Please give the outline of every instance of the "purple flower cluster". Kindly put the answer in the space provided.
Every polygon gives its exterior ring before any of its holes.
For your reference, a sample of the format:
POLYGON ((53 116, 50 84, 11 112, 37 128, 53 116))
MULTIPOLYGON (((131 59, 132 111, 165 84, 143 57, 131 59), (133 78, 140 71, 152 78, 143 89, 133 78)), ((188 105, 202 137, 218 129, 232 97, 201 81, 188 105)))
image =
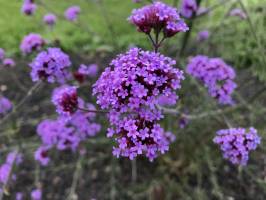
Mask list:
POLYGON ((26 15, 33 15, 35 12, 37 8, 37 6, 34 2, 34 0, 24 0, 21 10, 21 12, 25 14, 26 15))
POLYGON ((229 13, 230 16, 234 16, 238 17, 243 20, 247 18, 247 17, 246 13, 242 10, 238 8, 234 8, 236 9, 232 9, 229 13))
POLYGON ((200 42, 204 41, 208 39, 210 34, 208 30, 203 30, 199 32, 197 36, 197 40, 200 42))
POLYGON ((223 153, 223 157, 226 159, 230 160, 233 164, 243 165, 244 166, 246 165, 249 158, 249 153, 251 150, 255 150, 260 143, 260 138, 257 133, 257 130, 252 127, 248 129, 248 130, 244 128, 235 128, 219 130, 217 133, 217 135, 214 139, 214 143, 218 144, 220 147, 223 153))
MULTIPOLYGON (((164 131, 157 122, 163 117, 161 111, 157 109, 158 99, 162 95, 169 97, 176 96, 175 91, 181 87, 181 82, 184 78, 182 71, 172 67, 175 65, 175 61, 158 53, 150 52, 135 48, 133 48, 126 53, 119 55, 102 74, 94 86, 93 94, 97 96, 97 103, 104 109, 110 109, 109 119, 112 126, 108 131, 107 136, 110 137, 115 136, 118 147, 114 147, 113 154, 118 156, 128 157, 133 160, 137 155, 144 154, 152 161, 157 156, 158 152, 163 153, 168 150, 170 142, 164 131)), ((174 97, 174 102, 178 98, 174 97)))
POLYGON ((130 22, 137 26, 138 30, 147 34, 150 34, 153 28, 158 33, 162 30, 164 34, 165 37, 170 37, 175 35, 176 33, 181 32, 185 32, 189 29, 188 28, 184 21, 181 19, 177 9, 176 9, 161 2, 155 2, 155 3, 142 7, 143 8, 133 10, 132 14, 129 18, 130 22))
MULTIPOLYGON (((101 126, 94 122, 96 115, 95 113, 86 112, 80 111, 82 110, 78 110, 71 116, 71 120, 62 116, 55 120, 45 120, 40 123, 37 128, 37 133, 41 138, 42 142, 42 146, 40 146, 35 153, 35 160, 39 161, 42 165, 46 166, 49 163, 50 159, 48 155, 49 150, 53 147, 55 147, 59 150, 65 150, 67 149, 76 150, 81 142, 86 140, 87 138, 95 136, 100 130, 101 126)), ((91 104, 82 102, 81 104, 82 108, 89 110, 95 110, 95 107, 91 104)))
POLYGON ((43 17, 43 19, 44 23, 50 26, 53 26, 56 22, 57 18, 56 15, 52 14, 53 13, 49 13, 47 14, 43 17))
POLYGON ((15 67, 16 63, 15 62, 12 58, 5 58, 3 61, 3 65, 6 67, 15 67))
POLYGON ((209 58, 206 56, 199 55, 192 58, 187 66, 186 72, 204 83, 205 87, 207 87, 210 95, 216 99, 217 99, 220 104, 234 104, 231 96, 237 86, 234 80, 235 76, 235 72, 233 68, 225 63, 222 59, 218 58, 209 58))
POLYGON ((4 115, 5 114, 12 109, 12 103, 7 98, 2 96, 2 98, 0 95, 0 115, 4 115))
POLYGON ((93 78, 97 76, 98 72, 98 65, 94 64, 88 65, 81 64, 78 70, 73 73, 73 77, 80 83, 83 83, 85 81, 86 77, 93 78))
POLYGON ((72 6, 68 8, 65 12, 65 18, 70 21, 76 21, 78 16, 80 13, 80 7, 78 6, 72 6))
POLYGON ((32 67, 31 76, 33 81, 45 80, 51 83, 55 82, 64 83, 67 78, 68 80, 71 76, 70 72, 68 70, 71 64, 70 60, 68 55, 62 52, 61 49, 57 48, 49 48, 47 49, 49 50, 40 52, 30 65, 31 69, 32 67))
POLYGON ((26 35, 23 39, 20 45, 20 49, 24 54, 28 54, 34 51, 39 51, 44 46, 46 42, 45 41, 42 37, 41 35, 33 33, 29 33, 31 34, 26 35))
POLYGON ((31 199, 34 200, 41 200, 42 198, 42 191, 39 189, 34 189, 33 191, 32 189, 31 195, 31 199))
POLYGON ((191 18, 193 15, 193 13, 196 13, 198 8, 198 6, 196 0, 182 0, 181 6, 181 10, 180 8, 182 16, 186 17, 187 18, 191 18))
POLYGON ((58 114, 64 116, 69 117, 74 113, 75 113, 78 108, 79 101, 77 93, 77 88, 73 86, 63 86, 59 88, 57 88, 55 89, 52 96, 52 101, 55 106, 56 106, 56 110, 58 114))

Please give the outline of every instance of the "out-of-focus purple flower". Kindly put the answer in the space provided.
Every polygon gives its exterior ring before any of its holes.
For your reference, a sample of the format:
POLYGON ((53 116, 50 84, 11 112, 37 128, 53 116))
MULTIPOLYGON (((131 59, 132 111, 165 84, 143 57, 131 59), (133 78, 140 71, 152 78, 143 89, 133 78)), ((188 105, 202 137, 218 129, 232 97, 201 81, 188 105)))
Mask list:
POLYGON ((21 10, 21 12, 25 14, 26 15, 33 15, 35 12, 37 8, 37 6, 34 2, 33 0, 24 0, 21 10))
POLYGON ((49 50, 40 52, 30 65, 31 69, 32 67, 31 76, 33 81, 45 80, 51 83, 56 82, 63 83, 68 79, 72 76, 71 75, 68 69, 71 65, 71 63, 68 55, 62 52, 61 49, 57 48, 49 48, 47 49, 49 50))
POLYGON ((42 198, 42 191, 39 189, 34 189, 33 191, 32 189, 31 195, 31 199, 34 200, 41 200, 42 198))
POLYGON ((176 9, 161 2, 155 2, 151 4, 143 7, 139 9, 134 9, 131 16, 129 17, 129 21, 133 24, 137 26, 138 30, 147 34, 149 34, 152 30, 153 29, 158 32, 163 31, 166 38, 167 37, 171 37, 177 33, 180 32, 186 32, 188 29, 187 25, 184 22, 180 17, 179 13, 178 13, 177 9, 176 9))
POLYGON ((19 192, 17 192, 16 195, 16 200, 23 200, 23 193, 19 192))
POLYGON ((97 76, 98 70, 98 65, 94 64, 88 65, 81 64, 78 70, 79 71, 77 71, 73 73, 73 77, 80 83, 83 83, 86 79, 86 77, 88 77, 92 78, 96 76, 97 76))
POLYGON ((234 8, 236 9, 232 9, 229 13, 230 16, 234 16, 238 17, 243 20, 247 18, 247 16, 245 12, 241 9, 239 8, 234 8))
POLYGON ((217 135, 214 139, 214 143, 218 144, 220 147, 224 158, 227 159, 234 164, 241 165, 245 166, 247 164, 249 157, 249 153, 251 150, 255 150, 260 143, 261 139, 257 134, 257 130, 252 127, 248 129, 242 128, 236 128, 224 129, 217 131, 217 135))
POLYGON ((2 96, 2 98, 0 95, 0 116, 1 114, 3 115, 5 114, 12 109, 12 103, 7 98, 2 96))
POLYGON ((201 42, 202 41, 204 41, 208 39, 210 34, 208 30, 202 30, 204 31, 200 31, 197 36, 197 40, 201 42))
POLYGON ((42 164, 40 165, 47 166, 50 161, 50 159, 48 155, 48 152, 50 148, 46 146, 42 146, 38 148, 35 152, 34 156, 35 160, 40 162, 42 164))
POLYGON ((6 67, 14 67, 16 64, 14 60, 10 58, 5 58, 3 61, 3 65, 6 67))
POLYGON ((179 120, 179 126, 182 130, 183 129, 187 126, 189 122, 188 118, 184 117, 181 117, 179 120))
POLYGON ((234 80, 235 76, 235 72, 233 68, 225 63, 221 58, 209 58, 206 56, 199 55, 192 58, 187 66, 186 72, 204 83, 205 87, 207 87, 210 95, 216 99, 217 99, 220 104, 234 104, 231 96, 237 86, 234 80))
POLYGON ((197 10, 197 11, 196 15, 199 16, 205 14, 207 14, 210 10, 207 8, 203 7, 199 7, 197 10))
POLYGON ((138 3, 142 2, 142 0, 132 0, 133 3, 138 3))
POLYGON ((181 10, 182 17, 183 16, 187 18, 191 18, 193 15, 193 13, 196 13, 198 8, 196 0, 182 0, 180 11, 181 10))
MULTIPOLYGON (((181 82, 184 78, 182 71, 173 67, 176 62, 170 58, 164 56, 158 53, 143 51, 137 48, 133 48, 126 53, 119 55, 102 74, 94 86, 93 92, 97 97, 97 103, 104 109, 110 109, 109 119, 112 127, 108 129, 108 137, 114 136, 118 146, 113 148, 113 154, 117 157, 122 156, 132 159, 142 154, 148 157, 151 161, 158 156, 159 153, 165 153, 169 148, 170 141, 166 136, 165 132, 157 122, 163 117, 161 111, 157 109, 158 100, 161 95, 168 97, 176 95, 175 91, 181 87, 181 82)), ((172 103, 176 103, 176 98, 172 98, 172 103)))
POLYGON ((4 49, 0 48, 0 61, 4 59, 5 55, 5 53, 4 49))
POLYGON ((72 86, 63 86, 59 88, 56 88, 53 93, 52 100, 53 104, 56 106, 56 110, 59 115, 67 116, 71 116, 74 112, 75 113, 78 108, 78 101, 77 88, 72 86))
POLYGON ((28 54, 34 51, 39 51, 44 46, 46 42, 45 41, 41 36, 41 35, 33 33, 29 33, 31 34, 26 35, 23 39, 20 45, 20 49, 24 54, 28 54))
POLYGON ((56 15, 52 14, 53 13, 49 13, 47 14, 43 17, 43 19, 44 23, 50 26, 53 26, 56 22, 57 18, 56 15))
POLYGON ((68 8, 65 12, 65 14, 64 14, 66 19, 70 21, 76 21, 78 16, 80 13, 80 7, 78 6, 72 6, 68 8))

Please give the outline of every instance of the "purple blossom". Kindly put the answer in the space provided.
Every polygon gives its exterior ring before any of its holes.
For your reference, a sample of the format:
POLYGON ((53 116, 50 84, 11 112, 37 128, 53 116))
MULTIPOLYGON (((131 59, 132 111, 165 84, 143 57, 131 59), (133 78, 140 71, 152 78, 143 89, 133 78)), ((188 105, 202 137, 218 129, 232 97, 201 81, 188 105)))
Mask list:
POLYGON ((176 9, 161 2, 155 2, 151 4, 143 7, 139 9, 134 9, 131 16, 130 15, 129 20, 132 24, 136 25, 139 31, 148 34, 150 34, 153 28, 155 31, 159 31, 163 30, 165 38, 166 37, 171 37, 177 33, 180 32, 186 32, 188 29, 187 25, 184 22, 180 17, 179 13, 178 13, 177 9, 176 9))
POLYGON ((42 198, 42 191, 39 189, 34 189, 33 191, 32 189, 31 195, 31 199, 34 200, 41 200, 42 198))
POLYGON ((48 152, 50 148, 47 146, 42 146, 38 148, 35 152, 34 156, 35 160, 40 162, 42 164, 40 165, 47 166, 50 161, 50 158, 48 156, 48 152))
POLYGON ((32 67, 31 76, 33 81, 45 80, 51 83, 57 82, 62 83, 64 83, 66 79, 69 79, 71 75, 68 69, 70 67, 71 63, 69 59, 69 56, 61 51, 61 49, 57 48, 49 48, 47 49, 49 50, 40 52, 30 65, 31 69, 32 67))
POLYGON ((78 101, 77 88, 72 86, 61 86, 63 87, 56 88, 53 93, 52 100, 53 104, 56 106, 56 110, 58 114, 65 116, 70 116, 74 113, 75 113, 78 108, 78 101))
POLYGON ((199 32, 197 36, 197 39, 199 42, 204 41, 208 39, 210 34, 208 30, 203 30, 199 32))
POLYGON ((98 65, 94 64, 88 65, 81 64, 83 65, 80 65, 80 67, 78 71, 80 73, 86 75, 90 77, 95 77, 97 75, 98 71, 98 65))
POLYGON ((31 34, 26 35, 23 39, 20 45, 20 49, 24 54, 28 54, 34 51, 39 51, 44 46, 46 42, 45 41, 41 36, 41 35, 33 33, 29 33, 31 34))
POLYGON ((35 12, 37 8, 37 6, 34 2, 33 0, 24 0, 21 10, 21 12, 25 14, 26 15, 33 15, 35 12))
POLYGON ((70 21, 76 21, 78 16, 80 13, 80 7, 78 6, 72 6, 68 8, 65 12, 65 14, 64 14, 66 19, 70 21))
POLYGON ((2 98, 0 95, 0 115, 4 115, 5 114, 12 109, 12 103, 7 98, 2 96, 2 98))
POLYGON ((23 200, 23 193, 19 192, 17 192, 16 195, 16 200, 23 200))
POLYGON ((50 26, 56 25, 55 24, 57 19, 56 15, 52 14, 54 13, 49 13, 47 14, 43 17, 43 19, 44 23, 50 26))
MULTIPOLYGON (((126 53, 120 55, 111 62, 110 66, 104 71, 99 79, 94 86, 93 92, 97 97, 97 103, 104 109, 110 109, 109 119, 112 127, 108 132, 108 137, 114 136, 118 147, 113 147, 113 154, 117 157, 126 157, 132 159, 141 154, 146 156, 152 161, 160 153, 165 153, 169 148, 170 141, 165 132, 157 122, 162 118, 161 111, 157 109, 158 100, 162 93, 169 97, 176 96, 175 90, 181 88, 181 82, 184 78, 182 71, 174 67, 175 61, 158 53, 143 51, 137 48, 133 48, 126 53)), ((171 99, 173 103, 176 103, 177 97, 171 99)))
POLYGON ((234 164, 242 165, 244 166, 246 165, 249 158, 249 153, 251 150, 255 150, 260 143, 261 139, 257 134, 257 130, 252 127, 248 129, 242 128, 236 128, 224 129, 217 131, 216 136, 213 141, 220 146, 224 158, 227 159, 234 164))
POLYGON ((225 63, 221 58, 209 58, 206 56, 199 55, 192 58, 187 66, 186 72, 204 83, 205 87, 207 87, 210 95, 214 98, 217 99, 220 104, 234 104, 231 96, 237 86, 234 80, 235 76, 235 72, 233 68, 225 63))
POLYGON ((4 59, 5 55, 5 53, 4 49, 0 48, 0 61, 4 59))
POLYGON ((181 12, 182 16, 183 16, 187 18, 191 18, 193 15, 194 12, 195 14, 198 8, 198 6, 196 0, 182 0, 181 5, 181 10, 180 8, 181 12))
POLYGON ((6 67, 14 67, 16 64, 14 60, 10 58, 5 58, 3 61, 3 65, 6 67))
POLYGON ((230 17, 231 16, 233 16, 238 17, 243 20, 247 18, 247 16, 245 12, 239 8, 235 8, 233 9, 229 12, 230 17))

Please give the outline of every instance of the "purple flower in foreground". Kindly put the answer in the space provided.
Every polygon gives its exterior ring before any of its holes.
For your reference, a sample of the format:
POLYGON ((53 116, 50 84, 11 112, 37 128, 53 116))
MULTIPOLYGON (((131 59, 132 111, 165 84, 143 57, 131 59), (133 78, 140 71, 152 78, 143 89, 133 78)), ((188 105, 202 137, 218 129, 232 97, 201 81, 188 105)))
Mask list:
POLYGON ((34 200, 41 200, 42 198, 42 191, 39 189, 34 189, 33 191, 32 189, 31 195, 31 199, 34 200))
POLYGON ((121 156, 133 159, 137 156, 142 154, 148 157, 151 161, 158 156, 159 153, 165 153, 169 148, 170 142, 164 131, 157 122, 163 117, 161 111, 156 108, 162 94, 167 97, 171 98, 172 103, 176 103, 177 97, 173 98, 176 94, 175 90, 178 90, 181 86, 181 82, 184 78, 182 71, 174 67, 175 61, 158 53, 146 51, 137 48, 133 48, 126 53, 119 55, 102 74, 94 86, 93 92, 97 97, 97 103, 104 109, 110 109, 109 119, 112 127, 108 131, 108 137, 114 136, 118 146, 113 148, 113 154, 118 157, 121 156))
POLYGON ((197 39, 199 42, 204 41, 208 39, 210 34, 208 30, 202 30, 204 31, 200 31, 197 36, 197 39))
POLYGON ((186 72, 204 83, 205 87, 207 87, 210 95, 216 99, 217 99, 220 104, 234 104, 231 96, 237 86, 234 80, 235 76, 235 72, 233 68, 225 63, 222 59, 218 58, 209 58, 205 56, 198 55, 198 56, 192 58, 187 66, 186 72))
POLYGON ((217 135, 214 139, 214 143, 218 144, 220 147, 224 158, 227 159, 234 164, 242 165, 244 166, 246 165, 249 158, 249 153, 251 150, 255 150, 260 143, 261 139, 257 134, 257 130, 252 127, 248 129, 242 128, 235 128, 225 129, 217 131, 217 135))
POLYGON ((1 115, 5 114, 12 109, 12 104, 9 100, 9 99, 6 98, 2 96, 2 98, 0 95, 0 115, 3 114, 1 115))
POLYGON ((69 56, 61 51, 61 49, 57 48, 49 48, 47 49, 49 50, 40 52, 30 65, 31 69, 32 67, 31 76, 33 81, 45 80, 51 83, 55 82, 64 83, 66 79, 69 79, 71 75, 68 69, 70 67, 71 63, 69 59, 69 56))
POLYGON ((20 45, 20 49, 24 54, 28 54, 35 50, 37 51, 41 50, 41 48, 45 45, 45 41, 41 36, 41 35, 33 33, 29 33, 31 34, 26 35, 23 39, 20 45))
POLYGON ((56 110, 58 114, 65 116, 70 116, 74 113, 75 113, 78 108, 78 101, 77 88, 72 86, 63 86, 59 88, 56 88, 53 93, 52 100, 53 104, 56 106, 56 110))
POLYGON ((66 19, 70 21, 76 21, 78 16, 80 13, 80 7, 78 6, 72 6, 68 8, 65 12, 65 14, 64 14, 66 19))
POLYGON ((53 13, 49 13, 47 14, 43 17, 43 19, 44 23, 50 26, 53 26, 56 22, 57 18, 56 15, 52 14, 53 13))
POLYGON ((187 25, 184 22, 180 17, 179 13, 178 13, 177 9, 176 9, 161 2, 155 2, 151 4, 143 7, 139 9, 134 9, 131 16, 129 17, 129 21, 133 24, 137 26, 138 30, 147 34, 149 34, 152 30, 153 29, 156 31, 161 31, 161 29, 164 33, 165 37, 170 37, 174 35, 179 32, 186 32, 188 29, 187 25))
POLYGON ((7 184, 7 183, 9 179, 10 174, 12 169, 12 166, 9 164, 6 163, 1 166, 0 167, 0 183, 3 184, 7 184))
POLYGON ((33 15, 35 12, 37 8, 37 5, 32 1, 34 0, 24 0, 24 2, 21 9, 21 12, 25 14, 26 15, 33 15))
POLYGON ((10 58, 5 58, 3 61, 3 65, 6 67, 14 67, 16 64, 14 60, 10 58))
POLYGON ((194 12, 195 14, 198 8, 196 0, 182 0, 181 6, 181 10, 180 8, 182 16, 186 17, 187 18, 191 18, 193 15, 194 12))
POLYGON ((5 55, 5 51, 1 48, 0 49, 0 61, 4 59, 5 55))
POLYGON ((229 13, 230 16, 234 16, 238 17, 243 20, 247 18, 247 16, 245 12, 239 8, 234 8, 236 9, 232 9, 229 13))

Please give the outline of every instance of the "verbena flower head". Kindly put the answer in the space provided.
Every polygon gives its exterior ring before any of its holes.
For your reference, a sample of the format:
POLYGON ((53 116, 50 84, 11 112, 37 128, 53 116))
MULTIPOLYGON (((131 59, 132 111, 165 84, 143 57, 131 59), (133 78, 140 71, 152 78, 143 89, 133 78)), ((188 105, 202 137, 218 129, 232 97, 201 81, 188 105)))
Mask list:
POLYGON ((0 96, 0 115, 4 115, 5 114, 12 109, 12 104, 9 99, 5 98, 7 97, 0 96))
POLYGON ((241 165, 245 166, 247 164, 249 157, 249 152, 256 149, 257 147, 260 143, 261 138, 257 135, 257 130, 252 127, 248 129, 242 128, 235 128, 225 129, 217 131, 217 135, 214 139, 214 143, 218 144, 220 147, 224 158, 227 159, 234 164, 241 165))
POLYGON ((15 67, 16 63, 15 62, 12 58, 5 58, 3 61, 3 65, 6 67, 15 67))
POLYGON ((78 16, 80 13, 80 7, 78 6, 72 6, 68 8, 65 12, 65 18, 70 21, 76 21, 78 16))
POLYGON ((187 73, 198 79, 204 83, 205 87, 207 87, 210 95, 216 99, 217 99, 220 104, 234 104, 231 96, 237 86, 234 80, 235 76, 235 72, 233 68, 225 63, 222 59, 218 58, 209 58, 205 56, 199 55, 200 56, 193 57, 188 64, 186 69, 187 73))
POLYGON ((59 88, 56 88, 53 93, 52 100, 53 104, 56 106, 56 110, 58 114, 66 116, 70 116, 74 113, 75 113, 78 108, 79 101, 78 98, 77 92, 77 88, 73 86, 63 86, 59 88))
POLYGON ((32 189, 31 195, 31 199, 34 200, 41 200, 42 198, 42 191, 39 189, 34 189, 33 191, 32 189))
POLYGON ((81 83, 83 83, 85 81, 86 77, 94 78, 97 75, 98 71, 98 65, 94 64, 88 65, 81 64, 78 70, 79 71, 74 72, 73 75, 76 80, 81 83))
POLYGON ((10 164, 4 163, 4 164, 0 166, 0 184, 7 184, 7 183, 9 179, 10 174, 12 170, 12 166, 10 164))
POLYGON ((194 12, 195 14, 198 8, 196 0, 182 0, 181 7, 181 12, 182 16, 186 17, 187 18, 191 18, 193 15, 194 12))
MULTIPOLYGON (((155 158, 159 152, 163 153, 169 149, 169 142, 164 131, 157 122, 162 118, 162 114, 156 107, 159 98, 162 94, 167 97, 176 96, 175 91, 181 87, 181 81, 184 79, 183 72, 176 68, 173 68, 175 61, 158 53, 146 51, 137 48, 133 48, 126 53, 119 55, 102 74, 94 86, 93 92, 97 97, 97 103, 104 109, 111 109, 109 117, 110 122, 113 127, 108 130, 108 137, 116 136, 115 137, 119 147, 114 147, 113 154, 117 156, 122 156, 134 159, 137 155, 144 154, 151 160, 155 158)), ((174 98, 175 103, 177 98, 174 98)))
POLYGON ((246 13, 241 9, 239 8, 236 8, 232 9, 229 13, 230 16, 234 16, 238 17, 243 20, 247 18, 247 17, 246 13))
POLYGON ((31 69, 32 67, 31 76, 33 81, 45 80, 51 83, 55 82, 64 83, 66 79, 69 79, 71 75, 68 69, 70 67, 71 63, 68 55, 62 52, 61 49, 57 48, 49 48, 47 49, 49 50, 40 52, 30 65, 31 69))
POLYGON ((4 49, 0 48, 0 61, 4 59, 5 55, 5 53, 4 49))
POLYGON ((178 13, 177 9, 174 8, 168 5, 161 2, 155 2, 151 4, 143 7, 142 8, 133 10, 132 14, 129 18, 130 22, 137 26, 138 30, 147 34, 148 34, 153 30, 160 32, 162 30, 164 33, 165 37, 170 37, 174 35, 179 32, 186 32, 188 29, 187 25, 184 22, 180 17, 179 13, 178 13))
POLYGON ((26 35, 23 39, 20 45, 20 49, 24 54, 28 54, 34 51, 39 51, 44 46, 46 42, 45 41, 42 37, 41 35, 33 33, 29 33, 31 34, 26 35))
POLYGON ((19 192, 17 192, 16 195, 16 200, 23 200, 23 193, 19 192))
POLYGON ((24 2, 21 9, 21 12, 25 14, 26 15, 33 15, 35 12, 37 8, 37 6, 34 2, 33 0, 24 0, 24 2))
POLYGON ((46 166, 49 164, 50 160, 49 155, 48 157, 48 152, 50 148, 49 146, 40 146, 35 152, 34 156, 35 160, 40 162, 41 165, 46 166))
POLYGON ((208 30, 203 30, 199 32, 197 36, 197 39, 199 42, 204 41, 208 39, 210 34, 208 30))
POLYGON ((43 19, 44 23, 50 26, 53 26, 56 22, 57 18, 56 15, 52 14, 53 13, 49 13, 47 14, 43 17, 43 19))

